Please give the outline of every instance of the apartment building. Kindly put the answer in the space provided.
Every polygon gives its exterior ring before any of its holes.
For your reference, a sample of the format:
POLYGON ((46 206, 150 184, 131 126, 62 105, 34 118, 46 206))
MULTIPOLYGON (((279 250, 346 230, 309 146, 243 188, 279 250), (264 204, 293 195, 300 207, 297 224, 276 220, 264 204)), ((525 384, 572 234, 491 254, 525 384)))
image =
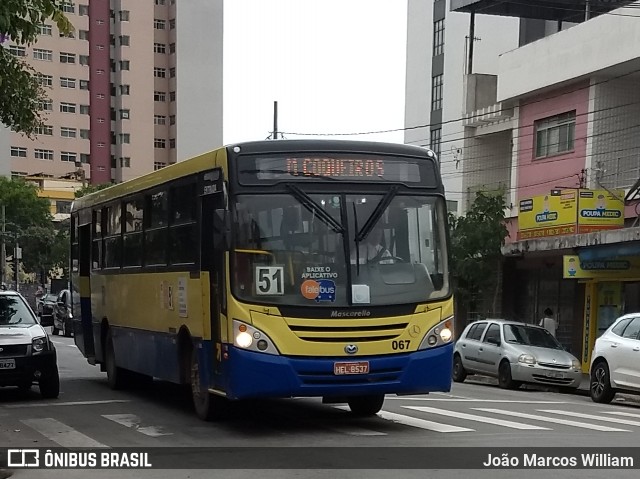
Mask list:
POLYGON ((83 0, 64 4, 63 8, 75 29, 71 34, 61 34, 51 20, 41 26, 38 41, 27 47, 7 42, 2 47, 23 58, 39 72, 39 80, 47 90, 48 100, 41 105, 47 118, 34 140, 11 131, 0 134, 0 158, 10 165, 8 173, 14 176, 37 175, 58 178, 83 169, 85 178, 92 183, 118 182, 133 178, 219 146, 222 142, 222 80, 223 0, 83 0))

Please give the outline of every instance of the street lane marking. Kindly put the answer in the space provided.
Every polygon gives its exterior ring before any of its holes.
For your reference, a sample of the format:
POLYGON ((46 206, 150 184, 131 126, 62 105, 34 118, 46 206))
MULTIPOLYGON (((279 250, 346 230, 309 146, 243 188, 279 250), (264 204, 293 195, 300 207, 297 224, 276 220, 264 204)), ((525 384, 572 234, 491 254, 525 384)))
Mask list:
POLYGON ((45 403, 41 402, 21 404, 13 404, 1 406, 0 407, 10 409, 14 409, 28 407, 35 407, 42 408, 40 407, 59 406, 65 406, 88 405, 92 405, 112 403, 119 403, 130 402, 130 400, 121 400, 115 399, 113 400, 97 400, 65 402, 57 402, 45 403))
POLYGON ((548 428, 528 424, 492 418, 459 412, 440 409, 436 408, 416 406, 403 406, 403 408, 409 409, 432 414, 440 415, 473 421, 497 425, 515 429, 526 430, 551 430, 548 428))
POLYGON ((567 420, 558 418, 554 418, 537 415, 490 408, 471 408, 476 410, 498 414, 502 414, 511 416, 524 418, 538 421, 554 423, 600 431, 607 432, 631 432, 630 430, 620 429, 610 427, 576 421, 567 420))
POLYGON ((37 419, 29 419, 21 420, 21 422, 61 446, 71 448, 107 448, 110 447, 97 441, 83 434, 69 426, 52 418, 41 418, 37 419))
POLYGON ((600 421, 609 422, 627 425, 640 426, 640 421, 636 421, 627 419, 618 418, 604 417, 597 415, 588 414, 575 412, 571 411, 551 410, 539 410, 539 411, 548 413, 565 415, 575 417, 586 419, 592 419, 600 421))
POLYGON ((127 427, 132 428, 143 434, 153 437, 172 435, 174 433, 166 433, 162 432, 162 427, 158 426, 142 426, 142 420, 137 415, 131 414, 113 414, 111 415, 102 415, 102 417, 127 427))
POLYGON ((458 402, 476 402, 499 403, 510 403, 533 404, 571 404, 566 401, 552 401, 530 400, 515 400, 493 399, 483 399, 461 398, 431 398, 427 397, 423 398, 409 397, 388 397, 385 399, 396 400, 419 401, 435 401, 458 402))
POLYGON ((611 411, 601 411, 606 414, 611 414, 623 416, 640 418, 640 414, 628 413, 629 412, 611 411))
POLYGON ((357 436, 385 436, 388 434, 386 433, 353 426, 334 426, 320 425, 320 427, 339 433, 348 435, 357 436))
MULTIPOLYGON (((391 421, 395 423, 428 430, 445 433, 466 432, 471 432, 476 430, 467 428, 439 423, 404 415, 384 411, 380 411, 377 416, 383 419, 391 421)), ((335 408, 349 411, 348 406, 334 406, 335 408)))

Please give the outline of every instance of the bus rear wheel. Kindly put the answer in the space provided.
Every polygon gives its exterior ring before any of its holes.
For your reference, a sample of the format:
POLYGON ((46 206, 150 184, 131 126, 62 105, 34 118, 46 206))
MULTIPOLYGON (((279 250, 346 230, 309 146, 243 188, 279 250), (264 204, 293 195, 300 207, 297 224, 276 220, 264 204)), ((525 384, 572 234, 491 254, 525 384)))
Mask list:
POLYGON ((228 411, 228 401, 224 398, 213 394, 208 391, 206 387, 201 387, 201 379, 199 361, 198 363, 197 349, 193 347, 191 355, 190 380, 192 397, 195 412, 199 418, 208 421, 220 420, 224 417, 228 411))
POLYGON ((372 416, 378 413, 382 408, 384 401, 384 395, 374 395, 370 396, 360 396, 349 398, 348 403, 350 409, 353 414, 357 416, 372 416))

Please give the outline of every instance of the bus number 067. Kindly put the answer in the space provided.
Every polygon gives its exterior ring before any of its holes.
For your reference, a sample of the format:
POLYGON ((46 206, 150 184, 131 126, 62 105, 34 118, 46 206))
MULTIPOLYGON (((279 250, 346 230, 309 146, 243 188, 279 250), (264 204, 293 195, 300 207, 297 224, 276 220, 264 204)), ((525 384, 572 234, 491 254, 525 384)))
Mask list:
POLYGON ((410 341, 411 340, 396 340, 392 341, 392 349, 395 350, 405 350, 409 349, 410 341))

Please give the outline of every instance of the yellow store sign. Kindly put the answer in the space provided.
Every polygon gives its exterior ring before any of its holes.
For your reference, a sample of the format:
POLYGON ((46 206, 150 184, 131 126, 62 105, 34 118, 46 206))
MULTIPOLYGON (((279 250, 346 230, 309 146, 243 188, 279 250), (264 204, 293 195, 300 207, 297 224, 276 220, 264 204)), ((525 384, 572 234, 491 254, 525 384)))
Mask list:
POLYGON ((600 260, 580 261, 579 256, 575 255, 565 255, 563 258, 563 279, 619 279, 631 277, 636 277, 640 275, 640 259, 636 257, 625 257, 616 259, 604 260, 600 260))

